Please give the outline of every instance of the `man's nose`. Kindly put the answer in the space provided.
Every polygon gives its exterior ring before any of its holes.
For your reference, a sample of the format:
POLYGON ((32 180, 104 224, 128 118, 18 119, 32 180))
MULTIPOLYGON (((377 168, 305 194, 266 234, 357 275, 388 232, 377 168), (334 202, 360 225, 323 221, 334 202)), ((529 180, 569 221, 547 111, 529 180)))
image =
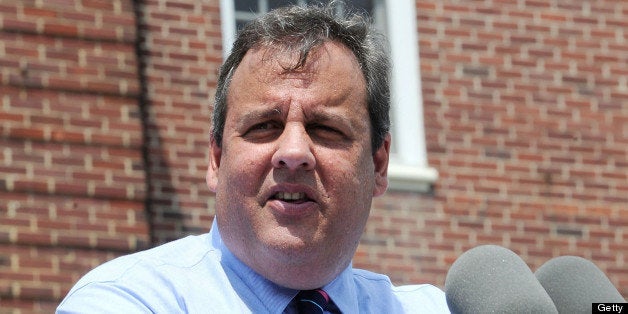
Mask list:
POLYGON ((311 140, 305 128, 300 124, 295 123, 286 125, 279 139, 277 149, 272 158, 272 163, 275 168, 286 168, 290 170, 312 170, 315 166, 315 159, 311 149, 311 140))

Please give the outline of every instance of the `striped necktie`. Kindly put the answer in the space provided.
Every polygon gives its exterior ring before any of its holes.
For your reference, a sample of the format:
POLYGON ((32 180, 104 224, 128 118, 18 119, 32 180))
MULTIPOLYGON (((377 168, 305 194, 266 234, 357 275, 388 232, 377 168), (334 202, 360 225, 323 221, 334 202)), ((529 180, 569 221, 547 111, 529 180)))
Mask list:
POLYGON ((328 309, 330 299, 326 292, 320 289, 314 290, 304 290, 299 292, 296 297, 298 313, 301 314, 324 314, 328 309))

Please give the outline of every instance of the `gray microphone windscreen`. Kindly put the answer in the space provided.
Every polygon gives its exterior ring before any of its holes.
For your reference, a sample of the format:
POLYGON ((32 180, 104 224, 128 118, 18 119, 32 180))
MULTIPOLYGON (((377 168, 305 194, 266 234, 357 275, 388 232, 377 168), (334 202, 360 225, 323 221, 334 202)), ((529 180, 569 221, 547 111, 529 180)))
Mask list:
POLYGON ((525 262, 513 252, 505 248, 494 245, 483 245, 472 249, 462 254, 453 264, 446 277, 445 286, 446 299, 450 310, 453 314, 460 313, 558 313, 550 298, 525 262))
POLYGON ((541 266, 535 273, 535 275, 552 299, 555 305, 560 313, 591 313, 592 309, 592 303, 621 303, 626 301, 602 271, 592 262, 580 257, 574 256, 561 256, 550 260, 541 266))

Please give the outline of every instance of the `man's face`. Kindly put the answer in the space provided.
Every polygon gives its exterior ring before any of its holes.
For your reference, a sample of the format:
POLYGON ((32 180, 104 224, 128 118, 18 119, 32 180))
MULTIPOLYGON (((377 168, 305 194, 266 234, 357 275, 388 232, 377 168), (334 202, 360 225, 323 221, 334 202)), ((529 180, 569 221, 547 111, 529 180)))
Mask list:
POLYGON ((365 81, 354 55, 342 44, 327 42, 311 51, 304 68, 292 71, 284 70, 295 63, 296 55, 265 47, 249 51, 233 75, 227 98, 228 107, 221 148, 212 139, 207 180, 209 188, 216 193, 216 218, 224 242, 237 257, 263 276, 280 285, 297 289, 312 289, 326 284, 347 267, 356 249, 368 217, 372 198, 383 193, 387 186, 386 170, 388 162, 390 138, 375 152, 371 151, 369 115, 367 111, 365 81))

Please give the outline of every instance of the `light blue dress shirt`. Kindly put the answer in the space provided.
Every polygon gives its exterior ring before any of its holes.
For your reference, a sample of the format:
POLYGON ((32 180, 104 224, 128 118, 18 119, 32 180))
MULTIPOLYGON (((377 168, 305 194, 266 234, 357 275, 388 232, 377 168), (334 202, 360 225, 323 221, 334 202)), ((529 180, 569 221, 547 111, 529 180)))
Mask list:
MULTIPOLYGON (((295 312, 289 304, 298 291, 278 286, 255 272, 239 260, 224 246, 215 221, 210 232, 199 236, 191 236, 162 245, 152 249, 118 258, 97 267, 79 280, 59 306, 56 313, 274 313, 278 314, 295 312)), ((349 267, 334 280, 323 288, 343 313, 449 313, 443 291, 431 285, 393 286, 387 276, 349 267)))

